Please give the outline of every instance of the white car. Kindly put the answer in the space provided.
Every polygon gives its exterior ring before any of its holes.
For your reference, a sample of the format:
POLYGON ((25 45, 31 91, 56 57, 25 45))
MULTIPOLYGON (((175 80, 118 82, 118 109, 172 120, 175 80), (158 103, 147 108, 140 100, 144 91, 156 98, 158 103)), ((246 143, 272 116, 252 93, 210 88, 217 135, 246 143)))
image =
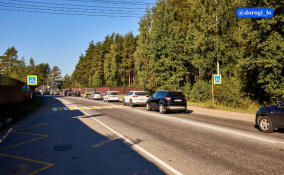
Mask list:
POLYGON ((119 95, 118 91, 107 91, 104 96, 104 101, 108 101, 106 102, 113 101, 119 101, 119 95))
POLYGON ((91 99, 94 100, 102 100, 102 94, 99 92, 93 92, 91 95, 91 99))
POLYGON ((146 105, 146 102, 149 97, 146 92, 142 91, 131 91, 126 95, 125 95, 123 99, 123 103, 124 105, 128 105, 132 107, 136 105, 146 105))

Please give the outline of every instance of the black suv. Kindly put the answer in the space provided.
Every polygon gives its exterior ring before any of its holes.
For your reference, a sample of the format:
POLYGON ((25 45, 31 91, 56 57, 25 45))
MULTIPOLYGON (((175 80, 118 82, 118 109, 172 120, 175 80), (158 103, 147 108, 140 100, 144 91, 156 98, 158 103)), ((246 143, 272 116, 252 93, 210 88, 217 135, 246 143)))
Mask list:
POLYGON ((186 100, 183 94, 183 93, 175 91, 171 91, 161 90, 163 91, 159 91, 155 92, 150 98, 149 97, 146 103, 146 110, 149 111, 154 110, 158 110, 159 112, 164 114, 165 113, 169 111, 177 111, 186 112, 187 106, 186 100))
POLYGON ((256 114, 256 118, 255 121, 256 125, 261 131, 266 132, 272 132, 277 128, 284 128, 284 101, 281 101, 279 105, 275 106, 263 107, 258 110, 256 114))

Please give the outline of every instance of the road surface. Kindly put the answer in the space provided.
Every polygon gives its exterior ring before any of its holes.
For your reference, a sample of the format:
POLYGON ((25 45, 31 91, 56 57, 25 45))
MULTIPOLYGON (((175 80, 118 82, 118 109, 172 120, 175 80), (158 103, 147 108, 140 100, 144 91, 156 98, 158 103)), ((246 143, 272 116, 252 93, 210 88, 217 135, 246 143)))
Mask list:
POLYGON ((43 105, 37 112, 11 126, 13 130, 0 145, 0 174, 57 174, 61 175, 82 174, 132 175, 149 174, 157 175, 162 174, 182 174, 186 175, 195 174, 225 175, 230 174, 272 174, 279 175, 284 173, 284 133, 280 131, 269 134, 263 133, 254 128, 254 123, 250 122, 218 118, 207 115, 193 114, 190 108, 186 114, 174 113, 166 114, 150 111, 145 111, 144 107, 136 107, 132 108, 123 106, 121 102, 106 103, 102 101, 96 101, 75 97, 61 97, 43 96, 43 105))

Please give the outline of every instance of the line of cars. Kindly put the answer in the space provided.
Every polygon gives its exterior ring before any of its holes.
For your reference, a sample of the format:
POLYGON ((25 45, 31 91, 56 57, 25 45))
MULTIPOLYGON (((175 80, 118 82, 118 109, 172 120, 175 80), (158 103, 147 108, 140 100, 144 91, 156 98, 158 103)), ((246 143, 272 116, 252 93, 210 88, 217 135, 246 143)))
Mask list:
MULTIPOLYGON (((171 111, 178 111, 186 113, 187 107, 186 99, 182 92, 162 90, 163 91, 159 91, 155 92, 150 98, 149 96, 146 92, 142 91, 129 91, 123 98, 123 104, 132 107, 139 105, 143 105, 146 106, 146 110, 149 111, 156 110, 163 114, 168 112, 171 111)), ((100 92, 93 92, 85 94, 84 97, 85 98, 93 100, 103 100, 106 102, 115 101, 119 101, 119 92, 117 91, 107 91, 104 95, 100 92)))
MULTIPOLYGON (((142 91, 131 91, 123 97, 123 104, 132 107, 139 105, 146 106, 146 111, 158 111, 163 114, 172 111, 178 111, 186 114, 187 108, 187 104, 185 96, 182 92, 174 91, 161 90, 156 92, 150 97, 146 92, 142 91)), ((284 128, 284 100, 279 105, 261 108, 257 111, 255 120, 255 124, 257 128, 264 132, 272 132, 276 129, 280 128, 284 128)), ((112 101, 119 101, 119 95, 118 91, 108 91, 103 95, 99 92, 94 92, 90 95, 90 99, 97 100, 103 100, 107 102, 112 101)))
POLYGON ((64 91, 64 96, 73 96, 80 97, 81 95, 79 91, 65 90, 64 91))

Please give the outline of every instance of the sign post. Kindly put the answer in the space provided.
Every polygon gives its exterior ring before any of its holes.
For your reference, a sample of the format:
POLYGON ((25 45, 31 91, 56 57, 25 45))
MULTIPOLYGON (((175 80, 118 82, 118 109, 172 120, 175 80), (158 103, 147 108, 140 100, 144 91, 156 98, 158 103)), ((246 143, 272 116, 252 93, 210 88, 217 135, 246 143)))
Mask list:
POLYGON ((214 84, 221 84, 221 75, 219 74, 215 75, 214 76, 214 84))
POLYGON ((27 78, 27 85, 29 85, 36 86, 37 84, 37 76, 35 75, 28 75, 27 78))

